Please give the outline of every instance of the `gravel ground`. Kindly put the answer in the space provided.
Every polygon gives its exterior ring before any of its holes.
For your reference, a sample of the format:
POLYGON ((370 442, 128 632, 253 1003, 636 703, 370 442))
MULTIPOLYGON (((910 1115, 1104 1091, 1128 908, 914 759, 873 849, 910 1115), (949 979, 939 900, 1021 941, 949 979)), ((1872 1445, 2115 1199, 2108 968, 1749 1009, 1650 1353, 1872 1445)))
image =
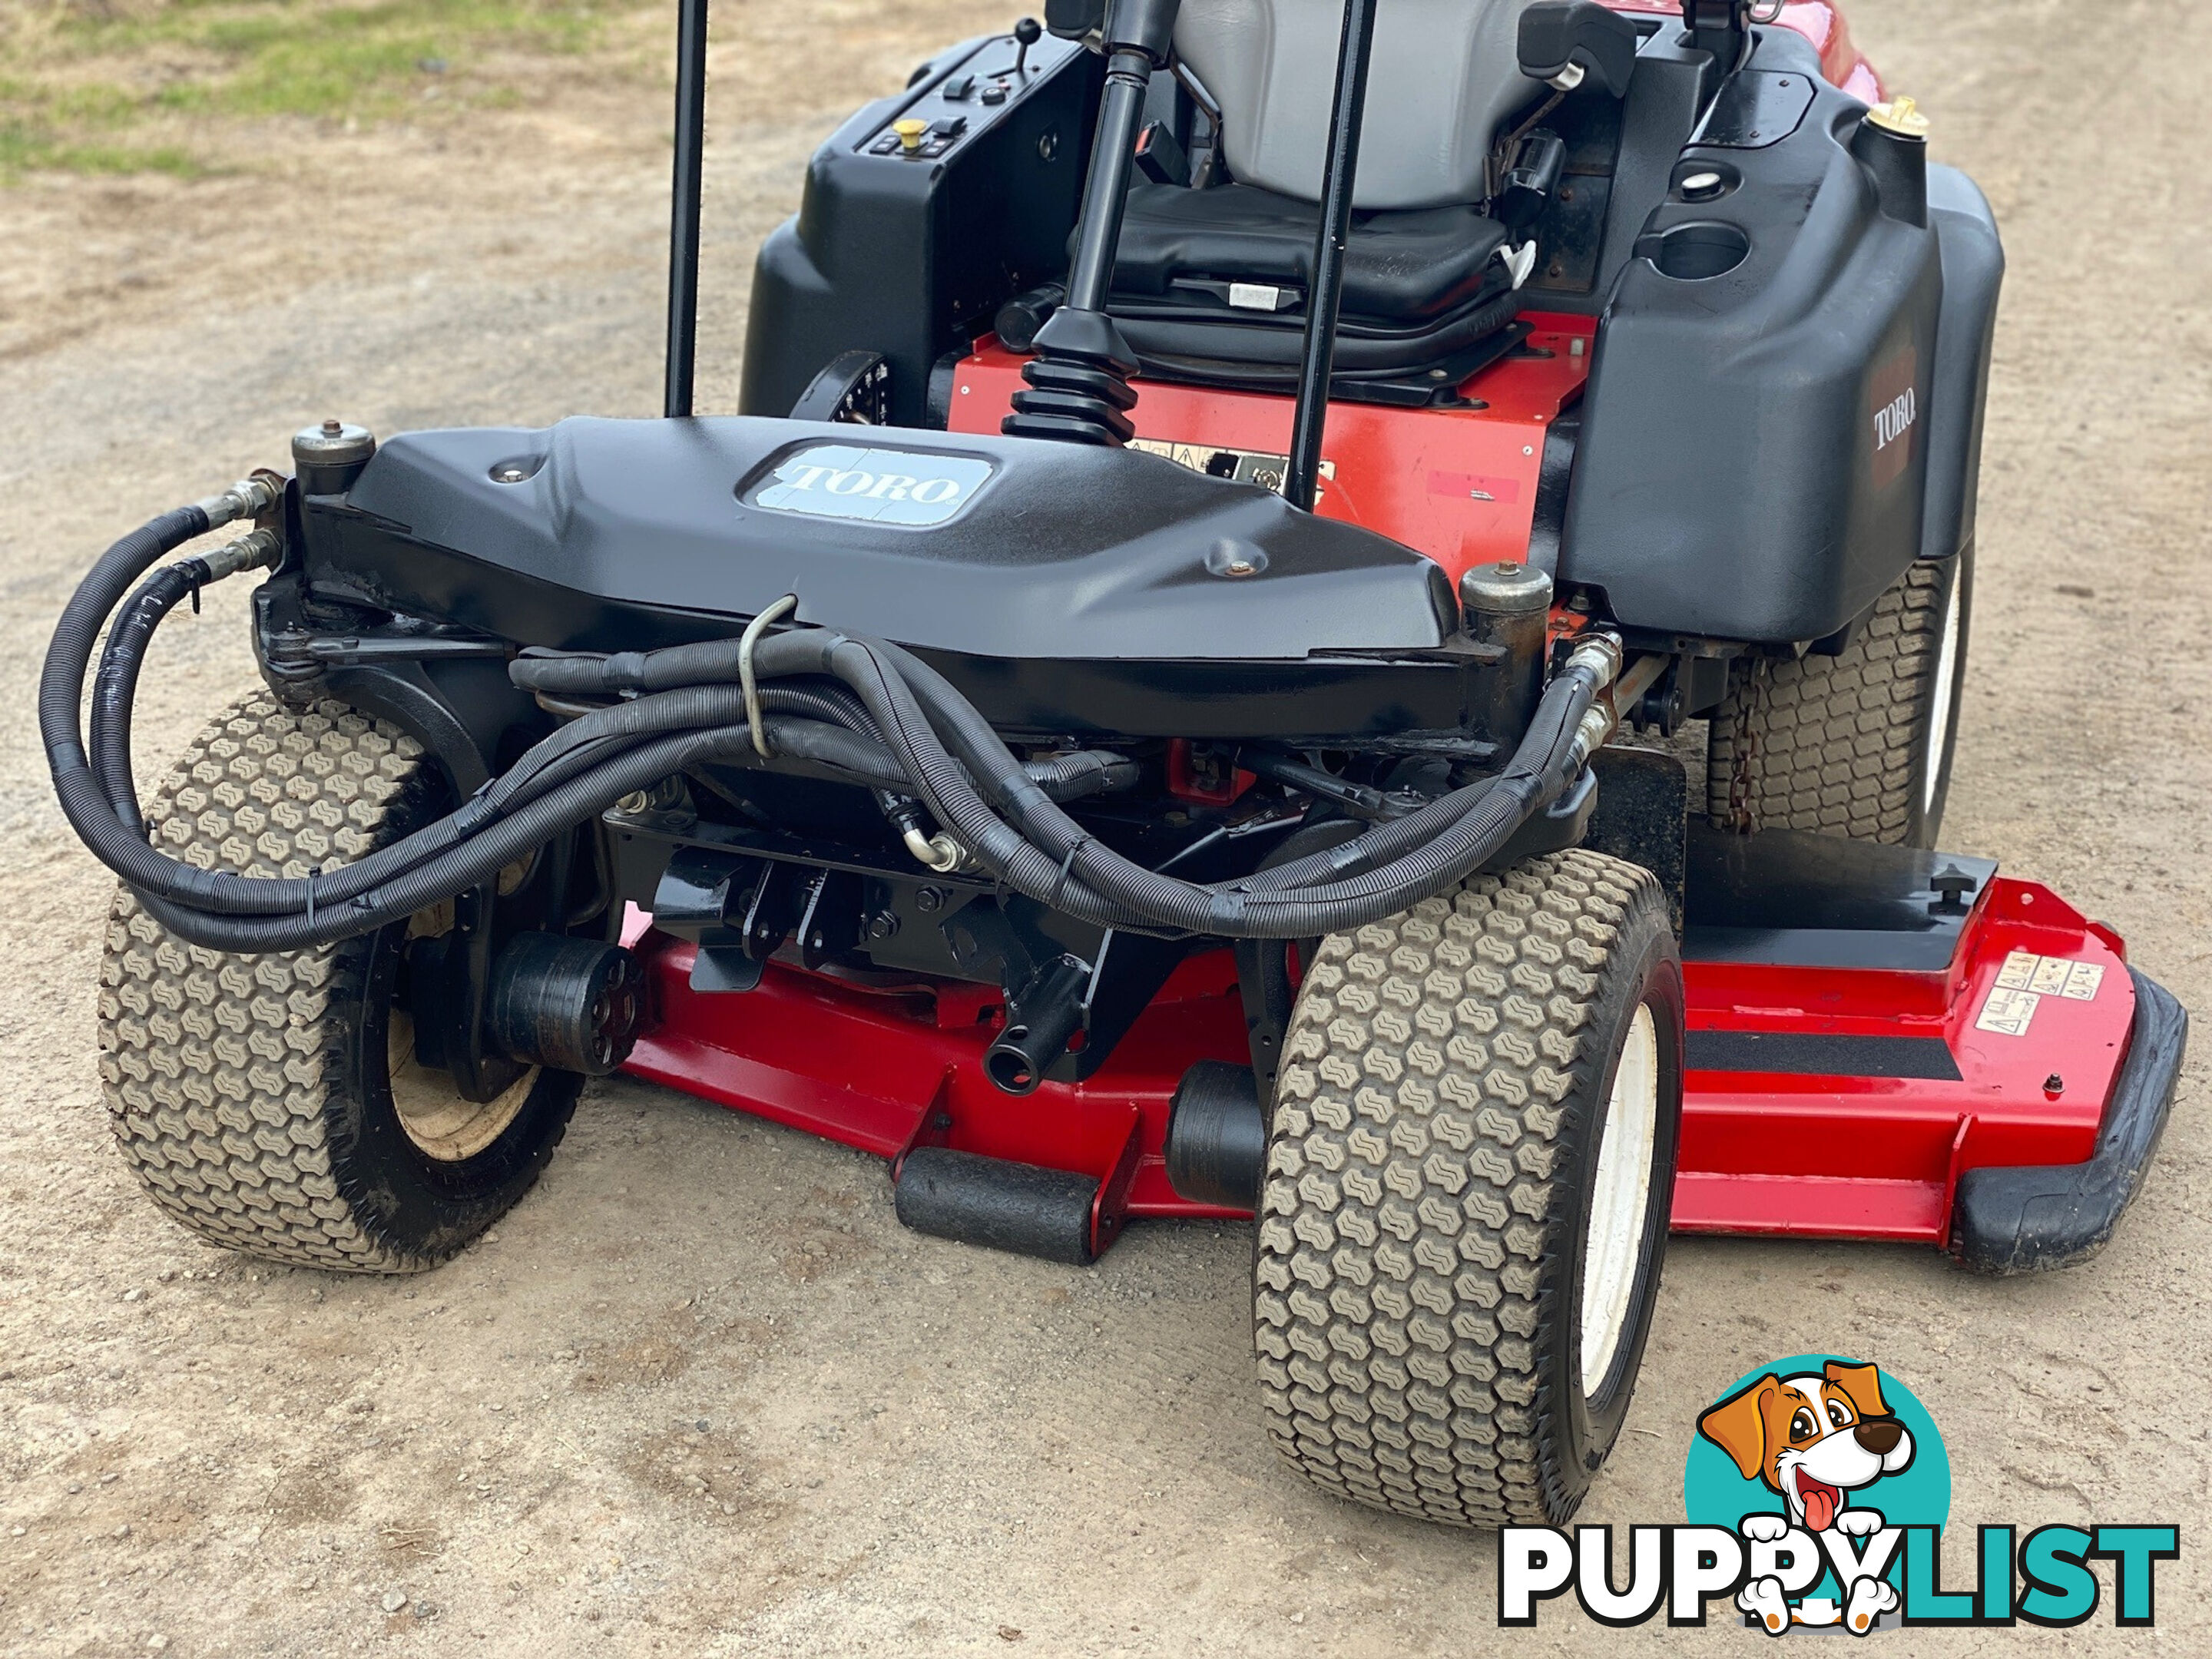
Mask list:
MULTIPOLYGON (((650 412, 656 402, 665 117, 657 88, 582 75, 556 99, 438 129, 270 132, 254 172, 201 182, 39 178, 0 195, 0 1651, 13 1653, 1470 1653, 1496 1645, 1491 1541, 1356 1511, 1310 1492, 1274 1460, 1259 1427, 1247 1332, 1245 1228, 1143 1225, 1088 1273, 955 1247, 902 1231, 873 1161, 626 1080, 592 1088, 544 1185, 450 1268, 403 1283, 276 1270, 199 1248, 144 1202, 109 1146, 94 1069, 93 984, 108 888, 51 805, 29 717, 37 654, 76 574, 116 531, 281 455, 294 427, 335 411, 377 428, 650 412)), ((2198 1010, 2212 1007, 2212 764, 2201 744, 2212 575, 2201 525, 2212 481, 2212 178, 2191 161, 2203 133, 2191 9, 2170 0, 2075 6, 1857 0, 1858 35, 1995 200, 2013 258, 1989 420, 1975 654, 1948 841, 2052 883, 2130 938, 2137 960, 2198 1010)), ((2207 1650, 2206 1433, 2207 1061, 2197 1059, 2143 1197, 2100 1261, 2047 1280, 1984 1284, 1919 1251, 1702 1240, 1676 1243, 1632 1426, 1584 1517, 1613 1523, 1674 1518, 1693 1413, 1747 1365, 1808 1348, 1872 1356, 1912 1386, 1944 1426, 1957 1476, 1954 1522, 2182 1521, 2185 1559, 2164 1571, 2156 1632, 1917 1632, 1911 1652, 2207 1650)), ((860 97, 895 86, 924 47, 1004 19, 971 5, 759 0, 719 40, 702 404, 729 404, 749 249, 792 204, 806 150, 860 97)), ((158 760, 248 678, 238 594, 169 630, 148 678, 139 752, 158 760)), ((1555 1609, 1514 1650, 1591 1652, 1748 1638, 1605 1632, 1555 1609)))

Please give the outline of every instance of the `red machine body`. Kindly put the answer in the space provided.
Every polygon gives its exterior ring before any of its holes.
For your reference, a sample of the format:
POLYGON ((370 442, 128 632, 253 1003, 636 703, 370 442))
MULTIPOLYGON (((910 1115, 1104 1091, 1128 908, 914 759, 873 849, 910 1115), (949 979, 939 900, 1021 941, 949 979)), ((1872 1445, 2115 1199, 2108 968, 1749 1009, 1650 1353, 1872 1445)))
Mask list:
MULTIPOLYGON (((1686 968, 1690 1063, 1673 1224, 1680 1231, 1871 1238, 1946 1247, 1958 1177, 1976 1167, 2081 1164, 2090 1158, 2135 1025, 2136 996, 2118 939, 2039 884, 2000 878, 1984 883, 1948 961, 1931 967, 1822 967, 1698 957, 1694 928, 1686 968)), ((927 1144, 1082 1174, 1098 1181, 1092 1248, 1104 1249, 1127 1218, 1240 1215, 1182 1199, 1168 1182, 1164 1154, 1171 1097, 1182 1074, 1198 1060, 1246 1060, 1246 1037, 1234 963, 1225 949, 1186 961, 1097 1076, 1080 1085, 1048 1083, 1026 1097, 1002 1094, 986 1078, 981 1059, 1004 1020, 994 990, 948 983, 890 994, 771 964, 757 988, 742 995, 695 993, 689 983, 694 949, 633 917, 629 937, 646 961, 658 1018, 628 1066, 633 1073, 891 1159, 927 1144)))
MULTIPOLYGON (((1437 560, 1455 581, 1471 566, 1527 555, 1546 438, 1550 424, 1580 395, 1588 376, 1595 318, 1524 312, 1532 331, 1516 351, 1467 380, 1457 391, 1468 406, 1414 409, 1337 400, 1330 405, 1316 511, 1389 537, 1437 560)), ((1215 455, 1287 457, 1294 406, 1288 398, 1138 380, 1138 405, 1131 413, 1141 444, 1165 445, 1199 471, 1215 455)), ((948 427, 957 433, 998 434, 1028 359, 988 338, 955 371, 948 427)))

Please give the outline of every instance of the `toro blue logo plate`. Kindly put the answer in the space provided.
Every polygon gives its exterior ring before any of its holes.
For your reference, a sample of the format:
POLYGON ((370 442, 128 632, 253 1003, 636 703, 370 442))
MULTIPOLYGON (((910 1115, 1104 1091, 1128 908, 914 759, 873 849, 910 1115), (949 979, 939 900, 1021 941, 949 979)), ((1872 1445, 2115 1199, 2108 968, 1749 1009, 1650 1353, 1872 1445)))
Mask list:
POLYGON ((794 452, 745 492, 744 504, 769 510, 844 520, 914 526, 935 526, 951 520, 977 495, 994 471, 993 464, 981 459, 834 444, 815 444, 794 452))

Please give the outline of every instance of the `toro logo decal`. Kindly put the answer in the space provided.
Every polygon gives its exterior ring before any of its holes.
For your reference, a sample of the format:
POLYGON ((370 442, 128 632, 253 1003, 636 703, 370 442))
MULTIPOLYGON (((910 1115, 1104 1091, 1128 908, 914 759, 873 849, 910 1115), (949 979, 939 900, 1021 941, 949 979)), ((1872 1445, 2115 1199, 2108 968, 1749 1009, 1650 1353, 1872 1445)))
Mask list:
POLYGON ((1747 1374, 1698 1416, 1683 1477, 1687 1526, 1631 1526, 1626 1560, 1615 1561, 1611 1528, 1505 1528, 1500 1532, 1499 1624, 1533 1626, 1539 1601, 1571 1591, 1589 1618, 1613 1626, 1644 1624, 1664 1610, 1669 1626, 1703 1626, 1708 1601, 1727 1597, 1746 1624, 1776 1638, 1807 1626, 1863 1636, 1901 1626, 2075 1626, 2096 1615, 2103 1589, 2089 1562, 2112 1561, 2113 1622, 2123 1628, 2154 1624, 2156 1565, 2179 1556, 2178 1527, 2136 1526, 1982 1526, 1973 1553, 1977 1577, 1942 1560, 1942 1534, 1952 1500, 1949 1457, 1931 1416, 1893 1375, 1850 1358, 1796 1355, 1747 1374))
POLYGON ((1902 477, 1911 462, 1918 415, 1917 391, 1917 356, 1916 348, 1906 346, 1875 372, 1872 386, 1874 450, 1871 482, 1879 489, 1902 477))
POLYGON ((991 462, 977 458, 818 443, 795 451, 742 495, 744 505, 770 510, 842 520, 914 526, 938 526, 951 519, 979 493, 994 470, 991 462))

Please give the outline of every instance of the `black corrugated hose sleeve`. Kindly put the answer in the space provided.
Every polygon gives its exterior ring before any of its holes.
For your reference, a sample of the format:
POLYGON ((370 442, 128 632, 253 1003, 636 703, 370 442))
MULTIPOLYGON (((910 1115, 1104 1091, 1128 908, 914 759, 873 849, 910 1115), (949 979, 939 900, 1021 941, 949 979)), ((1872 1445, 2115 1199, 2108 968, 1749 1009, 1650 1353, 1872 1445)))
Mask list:
POLYGON ((93 687, 90 738, 92 763, 118 818, 132 834, 143 837, 144 827, 132 775, 131 736, 132 707, 146 646, 161 622, 177 605, 197 594, 212 574, 201 559, 188 558, 155 570, 130 597, 110 630, 93 687))
MULTIPOLYGON (((918 659, 894 646, 879 647, 945 723, 946 733, 978 775, 996 781, 1030 841, 1042 851, 1054 890, 1066 896, 1073 876, 1117 908, 1132 908, 1157 923, 1173 912, 1173 925, 1243 937, 1303 937, 1379 919, 1486 862, 1525 818, 1555 797, 1568 780, 1559 772, 1569 743, 1597 687, 1587 670, 1571 669, 1553 680, 1522 743, 1504 775, 1360 838, 1370 857, 1402 853, 1422 833, 1448 821, 1455 827, 1396 861, 1354 879, 1277 896, 1270 888, 1330 862, 1323 856, 1268 872, 1272 887, 1253 881, 1207 889, 1158 875, 1113 855, 1048 802, 1024 796, 1026 781, 1006 775, 1011 755, 979 714, 918 659)), ((1034 872, 1010 866, 1000 874, 1032 896, 1044 896, 1023 881, 1034 872)), ((994 848, 977 843, 988 863, 994 848)))
MULTIPOLYGON (((483 883, 555 836, 583 823, 621 796, 708 761, 738 765, 759 763, 749 730, 742 725, 654 738, 549 791, 514 814, 488 824, 447 851, 343 903, 325 903, 319 892, 315 909, 280 915, 222 915, 141 892, 141 902, 162 925, 192 943, 233 953, 289 951, 354 937, 407 917, 428 905, 483 883)), ((852 773, 852 781, 870 786, 901 775, 885 754, 860 735, 812 722, 776 717, 769 723, 772 747, 852 773)))
MULTIPOLYGON (((899 648, 848 636, 823 634, 822 663, 847 681, 868 705, 894 753, 911 768, 922 796, 984 866, 1025 895, 1101 925, 1122 925, 1132 914, 1151 924, 1239 937, 1304 937, 1379 919, 1474 870, 1500 849, 1516 826, 1557 793, 1561 752, 1596 688, 1591 676, 1577 668, 1562 675, 1547 689, 1539 715, 1506 773, 1482 792, 1476 805, 1437 840, 1393 863, 1348 882, 1281 896, 1189 884, 1139 867, 1100 845, 1042 795, 976 711, 952 693, 941 713, 977 775, 994 783, 1024 826, 1018 833, 1002 821, 968 784, 915 704, 915 686, 933 689, 933 674, 899 648), (893 668, 915 670, 912 684, 893 668)), ((786 634, 769 644, 807 637, 786 634)))
POLYGON ((211 527, 206 510, 196 504, 163 514, 117 541, 103 554, 74 592, 58 621, 43 665, 38 704, 40 734, 58 798, 73 829, 112 869, 121 849, 134 848, 149 860, 155 857, 114 812, 104 789, 89 768, 80 719, 85 678, 105 620, 152 565, 211 527))
MULTIPOLYGON (((136 830, 128 782, 129 696, 152 628, 194 584, 191 564, 147 586, 114 635, 102 674, 100 778, 82 750, 76 705, 101 620, 151 563, 208 525, 198 507, 156 521, 110 549, 72 599, 49 653, 40 698, 41 727, 64 808, 88 846, 132 885, 158 918, 191 941, 236 952, 293 949, 368 932, 472 885, 631 792, 705 762, 763 764, 734 686, 738 647, 729 640, 605 659, 529 653, 511 666, 518 685, 559 693, 647 692, 576 718, 449 817, 325 878, 259 878, 201 871, 159 854, 136 830)), ((1346 848, 1240 882, 1199 886, 1142 868, 1098 844, 1051 797, 1127 785, 1134 768, 1121 756, 1077 755, 1025 766, 969 702, 919 659, 894 646, 820 629, 791 629, 758 641, 752 663, 760 681, 828 676, 846 689, 763 686, 768 703, 829 719, 775 717, 765 733, 774 750, 849 781, 917 793, 988 871, 1042 902, 1099 923, 1247 937, 1306 937, 1385 916, 1478 867, 1565 783, 1570 738, 1596 687, 1588 672, 1574 669, 1555 680, 1506 773, 1364 835, 1346 848)))

